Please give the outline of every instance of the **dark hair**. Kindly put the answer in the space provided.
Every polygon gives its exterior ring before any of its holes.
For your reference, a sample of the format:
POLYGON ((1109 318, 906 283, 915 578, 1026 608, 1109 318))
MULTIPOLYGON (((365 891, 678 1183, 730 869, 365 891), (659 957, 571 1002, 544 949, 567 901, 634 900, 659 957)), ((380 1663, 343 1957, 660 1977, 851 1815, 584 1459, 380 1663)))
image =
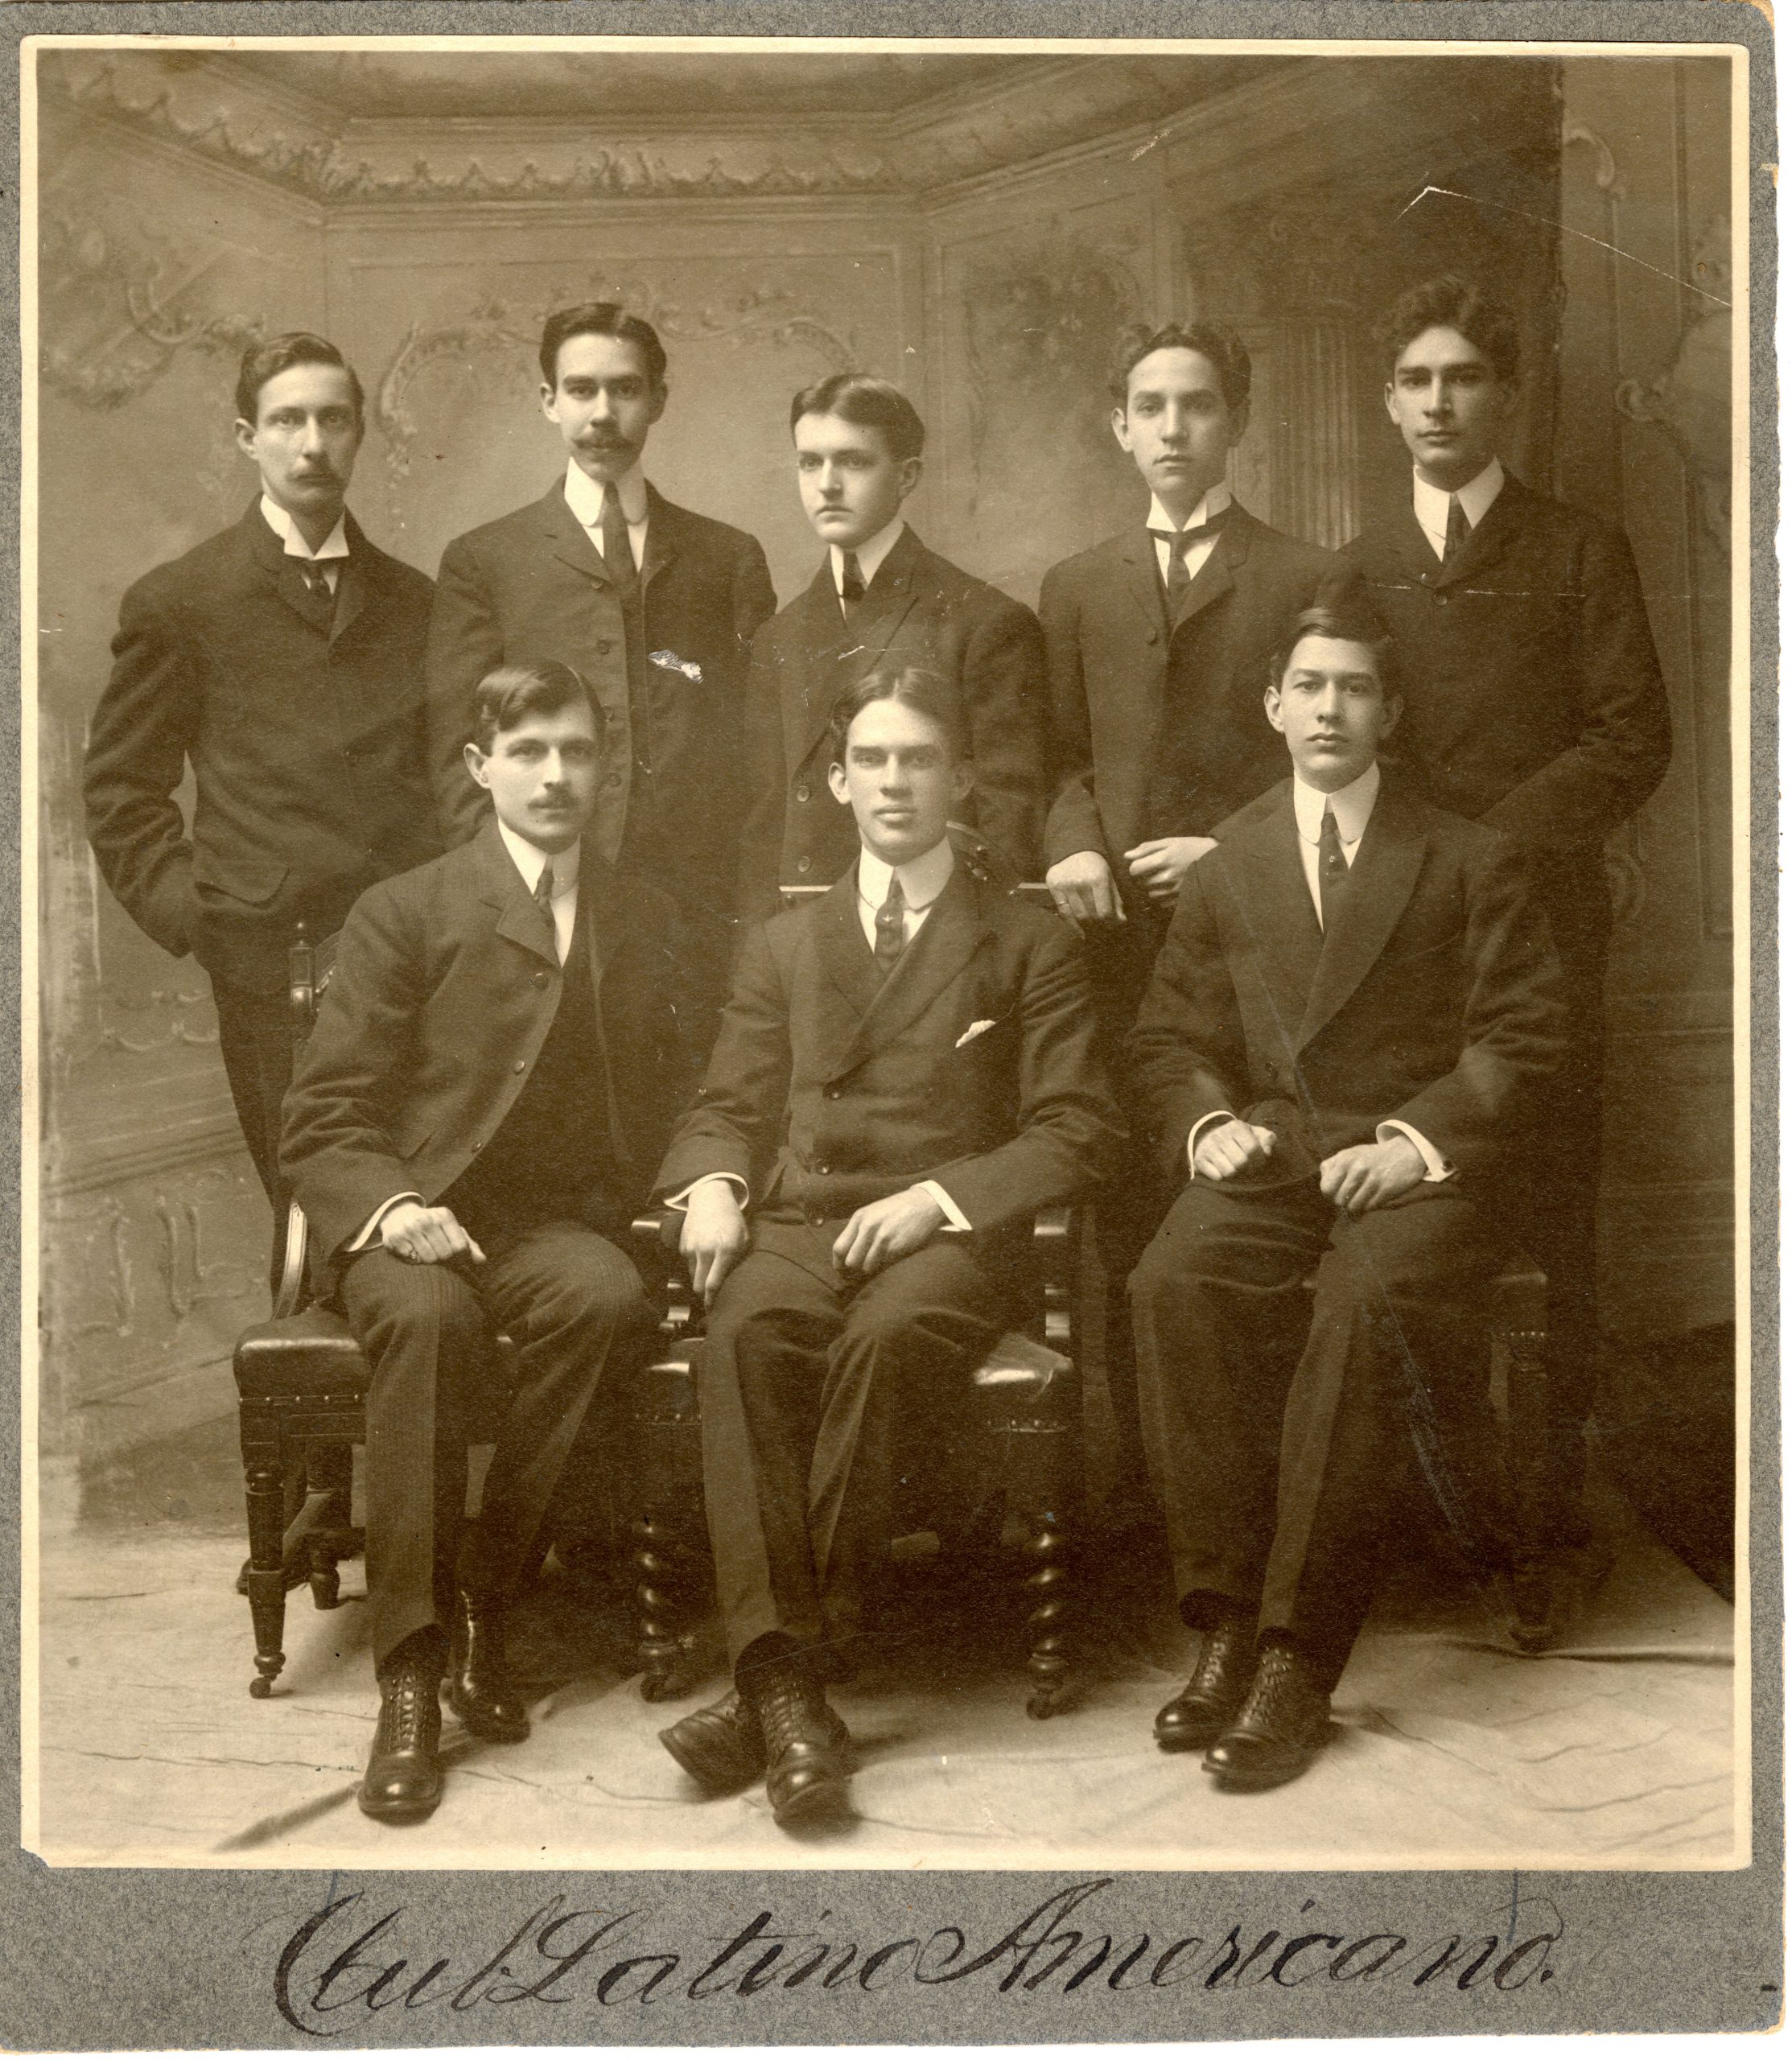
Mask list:
POLYGON ((1520 356, 1518 325, 1510 307, 1485 295, 1480 288, 1450 272, 1420 282, 1401 295, 1376 325, 1376 340, 1390 368, 1412 340, 1431 328, 1443 327, 1456 330, 1486 357, 1499 379, 1510 384, 1518 378, 1520 356))
POLYGON ((1297 616, 1275 652, 1268 683, 1279 687, 1298 645, 1307 637, 1317 637, 1355 643, 1369 649, 1386 699, 1402 694, 1401 676, 1393 639, 1380 616, 1366 600, 1349 598, 1335 604, 1311 607, 1297 616))
POLYGON ((1182 348, 1204 355, 1213 366, 1227 409, 1234 413, 1249 400, 1252 369, 1248 350, 1234 332, 1218 324, 1203 321, 1188 323, 1170 323, 1151 332, 1141 323, 1123 332, 1117 342, 1110 366, 1110 388, 1114 403, 1123 409, 1127 402, 1131 373, 1144 357, 1160 349, 1182 348))
POLYGON ((892 382, 863 373, 838 373, 828 377, 796 393, 792 402, 789 422, 793 434, 798 420, 806 415, 834 414, 857 426, 875 428, 881 433, 892 456, 898 461, 921 456, 925 435, 925 424, 905 393, 892 382))
POLYGON ((543 380, 551 388, 558 385, 558 357, 563 343, 579 335, 606 336, 632 343, 640 351, 649 386, 656 391, 665 389, 667 357, 655 329, 644 319, 626 312, 615 303, 591 303, 557 311, 547 316, 542 334, 538 357, 543 380))
POLYGON ((864 709, 880 700, 894 700, 934 723, 945 736, 955 760, 963 760, 970 752, 963 708, 953 684, 941 674, 917 665, 892 664, 874 668, 840 693, 834 702, 830 718, 833 763, 844 764, 847 735, 853 722, 864 709))
POLYGON ((579 702, 591 710, 595 723, 598 719, 595 704, 585 680, 571 666, 559 661, 545 660, 532 663, 501 666, 486 674, 476 690, 472 740, 482 753, 490 753, 499 735, 516 727, 531 715, 554 714, 579 702))
POLYGON ((266 383, 279 374, 299 365, 318 364, 337 367, 346 371, 352 394, 357 424, 365 419, 365 401, 361 383, 337 346, 311 332, 286 332, 246 349, 241 360, 234 397, 237 418, 253 424, 257 422, 259 393, 266 383))

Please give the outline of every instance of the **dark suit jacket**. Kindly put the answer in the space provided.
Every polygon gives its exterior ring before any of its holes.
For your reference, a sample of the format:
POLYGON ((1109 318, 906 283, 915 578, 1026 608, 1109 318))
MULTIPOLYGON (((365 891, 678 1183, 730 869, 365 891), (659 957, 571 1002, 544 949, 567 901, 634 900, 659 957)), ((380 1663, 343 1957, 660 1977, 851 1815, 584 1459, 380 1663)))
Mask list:
POLYGON ((1188 874, 1131 1041, 1139 1087, 1164 1164, 1179 1186, 1187 1180, 1186 1140, 1193 1124, 1221 1108, 1277 1131, 1285 1164, 1303 1168, 1349 1144, 1372 1141, 1378 1123, 1398 1119, 1419 1131, 1469 1182, 1485 1180, 1523 1145, 1538 1086, 1559 1064, 1566 1049, 1559 966, 1520 852, 1509 840, 1411 797, 1386 777, 1349 878, 1344 913, 1322 933, 1306 885, 1289 781, 1254 802, 1188 874))
POLYGON ((473 834, 488 807, 462 761, 478 682, 498 665, 555 658, 573 666, 589 683, 604 713, 604 784, 588 835, 612 864, 619 859, 628 811, 631 850, 650 853, 654 876, 683 903, 724 910, 730 905, 747 789, 741 777, 744 678, 752 637, 777 604, 762 550, 751 535, 668 502, 649 485, 646 557, 641 570, 653 789, 647 820, 641 821, 623 612, 599 554, 565 502, 563 474, 542 499, 455 540, 443 554, 428 644, 430 758, 444 836, 452 843, 473 834), (697 668, 692 678, 673 662, 697 668))
POLYGON ((1027 608, 927 549, 906 527, 871 580, 852 632, 846 629, 828 556, 809 587, 767 624, 755 641, 748 693, 748 781, 752 800, 740 873, 742 915, 760 918, 777 910, 779 887, 831 880, 855 860, 859 846, 853 817, 828 791, 829 716, 838 694, 876 665, 910 663, 940 671, 958 690, 968 723, 976 781, 966 814, 1016 878, 1037 877, 1044 780, 1044 655, 1038 622, 1027 608))
POLYGON ((1089 1189, 1110 1170, 1120 1141, 1118 1119, 1095 1049, 1094 1020, 1081 945, 1074 931, 1055 914, 1023 904, 959 867, 897 967, 883 984, 857 916, 856 865, 822 898, 749 931, 698 1102, 684 1119, 654 1185, 663 1194, 717 1172, 741 1176, 756 1205, 775 1201, 817 1222, 845 1217, 858 1207, 924 1180, 937 1180, 977 1230, 1014 1222, 1089 1189))
POLYGON ((137 581, 122 601, 112 674, 93 719, 84 768, 88 832, 103 876, 134 921, 175 956, 192 952, 212 976, 248 990, 283 990, 295 921, 304 917, 317 937, 335 931, 358 894, 375 880, 418 863, 438 851, 424 768, 422 660, 432 587, 426 577, 373 547, 350 517, 349 550, 328 629, 297 567, 259 512, 259 497, 239 523, 137 581), (190 834, 174 795, 190 762, 196 785, 190 834))
POLYGON ((1264 717, 1263 698, 1272 654, 1299 612, 1341 591, 1349 579, 1336 555, 1275 532, 1234 503, 1223 518, 1223 530, 1169 623, 1152 539, 1143 523, 1051 568, 1041 585, 1040 613, 1048 662, 1052 706, 1051 800, 1044 842, 1048 866, 1085 849, 1104 853, 1127 894, 1130 913, 1148 904, 1126 870, 1123 853, 1147 838, 1205 834, 1286 772, 1286 749, 1264 717))
POLYGON ((1439 805, 1520 838, 1545 866, 1560 855, 1598 895, 1605 892, 1598 851, 1605 834, 1633 813, 1662 780, 1672 747, 1668 704, 1633 556, 1622 531, 1526 487, 1510 476, 1456 562, 1445 571, 1410 509, 1397 521, 1366 531, 1345 550, 1396 640, 1406 708, 1395 741, 1412 776, 1439 805))
MULTIPOLYGON (((468 843, 364 895, 344 927, 332 973, 286 1101, 281 1164, 310 1221, 320 1255, 335 1255, 393 1194, 415 1191, 433 1206, 454 1184, 505 1119, 551 1027, 562 987, 551 929, 490 822, 468 843)), ((589 950, 605 1071, 590 1087, 607 1108, 624 1207, 645 1198, 648 1179, 696 1075, 678 1021, 685 976, 670 900, 648 882, 620 880, 588 840, 583 847, 579 917, 589 950)))

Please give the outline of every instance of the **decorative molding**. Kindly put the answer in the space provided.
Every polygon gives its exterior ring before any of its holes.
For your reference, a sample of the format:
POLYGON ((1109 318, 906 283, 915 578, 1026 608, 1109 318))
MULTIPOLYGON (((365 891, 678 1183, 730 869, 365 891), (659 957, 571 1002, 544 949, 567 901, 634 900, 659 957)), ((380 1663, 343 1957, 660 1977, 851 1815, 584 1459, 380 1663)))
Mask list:
POLYGON ((1610 144, 1600 135, 1584 122, 1570 119, 1563 123, 1560 138, 1564 157, 1570 148, 1578 144, 1588 146, 1593 154, 1593 178, 1596 187, 1615 204, 1628 199, 1628 190, 1610 144))
POLYGON ((190 1178, 187 1193, 172 1199, 162 1189, 154 1195, 153 1209, 163 1234, 159 1265, 169 1311, 177 1321, 183 1320, 202 1303, 237 1300, 255 1292, 263 1281, 258 1268, 231 1258, 208 1260, 206 1230, 202 1212, 205 1201, 214 1197, 193 1193, 196 1189, 234 1184, 221 1168, 210 1168, 190 1178))
POLYGON ((1626 928, 1640 918, 1646 897, 1647 877, 1638 826, 1633 818, 1611 834, 1604 849, 1604 864, 1613 904, 1614 932, 1626 928))
POLYGON ((135 1300, 127 1211, 116 1197, 109 1193, 91 1207, 46 1213, 43 1228, 43 1280, 44 1296, 43 1331, 46 1340, 65 1343, 95 1334, 121 1338, 131 1335, 135 1300))

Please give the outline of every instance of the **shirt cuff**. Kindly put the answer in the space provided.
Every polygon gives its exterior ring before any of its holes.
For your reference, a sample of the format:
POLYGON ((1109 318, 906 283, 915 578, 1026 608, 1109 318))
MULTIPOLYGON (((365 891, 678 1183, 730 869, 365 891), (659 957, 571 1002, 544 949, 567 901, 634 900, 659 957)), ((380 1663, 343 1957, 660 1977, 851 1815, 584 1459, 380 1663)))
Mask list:
POLYGON ((940 1209, 951 1227, 962 1232, 970 1232, 973 1226, 951 1197, 937 1181, 927 1180, 916 1184, 921 1191, 930 1197, 940 1209))
POLYGON ((1406 1137, 1418 1151, 1425 1165, 1424 1183, 1435 1184, 1455 1177, 1455 1168, 1436 1149, 1427 1139, 1411 1127, 1399 1119, 1389 1119, 1377 1125, 1376 1142, 1387 1143, 1394 1133, 1406 1137))
POLYGON ((393 1196, 381 1204, 367 1221, 360 1233, 344 1249, 351 1255, 359 1254, 372 1246, 386 1214, 401 1201, 414 1201, 421 1205, 423 1199, 420 1193, 408 1192, 393 1196))
POLYGON ((1208 1113, 1193 1126, 1188 1134, 1186 1147, 1188 1175, 1192 1180, 1195 1176, 1195 1148, 1201 1135, 1216 1123, 1234 1120, 1234 1112, 1223 1109, 1208 1113))
POLYGON ((726 1182, 733 1189, 744 1211, 751 1200, 748 1182, 739 1176, 729 1172, 719 1172, 699 1177, 677 1192, 663 1198, 663 1206, 682 1212, 687 1208, 691 1197, 699 1188, 711 1181, 720 1180, 726 1182))

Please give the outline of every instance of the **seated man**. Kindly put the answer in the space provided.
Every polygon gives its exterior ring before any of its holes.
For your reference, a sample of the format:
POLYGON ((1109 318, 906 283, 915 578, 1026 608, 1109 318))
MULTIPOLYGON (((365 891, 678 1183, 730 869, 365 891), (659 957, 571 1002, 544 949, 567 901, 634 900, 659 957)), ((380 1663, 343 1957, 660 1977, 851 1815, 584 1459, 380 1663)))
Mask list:
POLYGON ((1238 813, 1188 874, 1132 1040, 1141 1094, 1164 1161, 1185 1184, 1131 1280, 1147 1450, 1166 1514, 1182 1617, 1205 1635, 1192 1680, 1157 1716, 1157 1741, 1168 1749, 1208 1749, 1205 1766, 1227 1786, 1264 1788, 1297 1775, 1326 1740, 1332 1691, 1366 1612, 1393 1526, 1419 1481, 1448 1497, 1438 1428, 1488 1376, 1485 1329, 1474 1305, 1506 1255, 1537 1091, 1562 1060, 1565 1024, 1557 958, 1517 851, 1497 834, 1411 797, 1378 766, 1378 748, 1399 715, 1386 636, 1372 615, 1316 608, 1298 616, 1265 696, 1270 722, 1287 740, 1294 776, 1238 813))
POLYGON ((680 1127, 656 1185, 686 1213, 680 1246, 711 1315, 700 1366, 705 1495, 736 1692, 661 1734, 680 1765, 714 1790, 741 1786, 764 1770, 774 1815, 783 1823, 844 1802, 847 1740, 822 1692, 832 1648, 853 1634, 860 1592, 888 1549, 897 1440, 950 1396, 1014 1318, 1011 1283, 1035 1211, 1083 1193, 1109 1169, 1120 1140, 1117 1115, 1100 1068, 1081 946, 1073 926, 977 879, 955 859, 947 822, 971 784, 957 700, 937 675, 896 666, 872 672, 842 694, 834 710, 830 787, 856 821, 859 855, 826 895, 750 931, 699 1101, 680 1127))
POLYGON ((656 888, 620 880, 586 838, 599 778, 598 725, 585 684, 567 665, 546 661, 495 671, 480 686, 466 762, 496 812, 468 844, 366 892, 351 913, 287 1105, 281 1164, 311 1222, 326 1282, 372 1362, 366 1436, 367 1573, 381 1717, 359 1800, 368 1815, 399 1821, 426 1815, 440 1797, 439 1683, 448 1661, 450 1703, 477 1736, 506 1741, 526 1737, 529 1720, 505 1670, 504 1607, 539 1556, 539 1526, 601 1376, 646 1346, 656 1320, 634 1267, 617 1245, 683 1098, 672 921, 656 888), (476 1521, 462 1531, 472 1384, 498 1375, 486 1341, 496 1329, 516 1342, 514 1373, 476 1521))

